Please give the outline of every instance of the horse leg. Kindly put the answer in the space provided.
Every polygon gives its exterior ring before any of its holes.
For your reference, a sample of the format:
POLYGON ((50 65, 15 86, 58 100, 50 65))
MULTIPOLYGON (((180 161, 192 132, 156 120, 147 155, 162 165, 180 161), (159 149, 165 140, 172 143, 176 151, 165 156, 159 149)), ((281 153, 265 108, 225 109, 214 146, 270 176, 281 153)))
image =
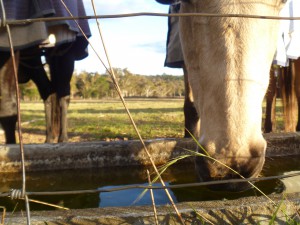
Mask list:
POLYGON ((266 111, 264 125, 264 131, 265 133, 269 133, 273 131, 275 128, 275 120, 276 114, 275 116, 276 100, 276 89, 277 89, 276 85, 277 81, 276 83, 277 78, 275 76, 275 70, 278 70, 275 68, 271 68, 270 73, 270 80, 268 88, 266 94, 265 99, 266 97, 266 111))
POLYGON ((53 95, 49 95, 47 99, 45 100, 44 101, 45 118, 46 126, 46 143, 54 143, 56 138, 55 137, 52 125, 52 101, 53 95))
POLYGON ((295 79, 295 83, 294 85, 296 97, 297 98, 298 112, 297 122, 296 131, 300 131, 300 58, 298 58, 298 59, 294 61, 294 67, 295 79))
POLYGON ((295 76, 294 61, 290 60, 290 64, 289 67, 284 67, 283 72, 283 76, 281 76, 282 82, 282 97, 283 101, 284 115, 285 131, 288 132, 294 132, 296 129, 296 101, 295 88, 294 90, 295 76))
POLYGON ((21 56, 21 62, 19 66, 19 76, 23 76, 27 77, 33 81, 37 87, 40 95, 44 102, 45 117, 46 129, 46 143, 53 143, 55 139, 55 133, 52 126, 51 127, 52 121, 52 114, 51 110, 52 98, 52 94, 55 92, 44 68, 40 55, 40 50, 35 48, 31 48, 26 50, 21 51, 20 58, 21 56))
POLYGON ((15 132, 16 128, 17 119, 17 115, 11 115, 13 116, 1 117, 0 118, 0 122, 4 131, 5 134, 6 144, 15 144, 16 142, 15 132))
MULTIPOLYGON (((12 144, 16 143, 15 131, 16 127, 17 119, 17 112, 16 93, 16 89, 14 76, 13 63, 12 57, 11 57, 9 52, 1 52, 0 57, 0 122, 5 134, 6 144, 12 144)), ((16 64, 20 63, 19 62, 19 55, 18 52, 15 56, 16 64)))
POLYGON ((65 96, 59 99, 59 103, 61 111, 61 126, 60 135, 58 141, 59 142, 66 142, 68 141, 67 124, 67 112, 70 101, 70 96, 65 96))
POLYGON ((72 51, 67 51, 65 54, 52 56, 49 59, 50 71, 52 83, 56 90, 57 97, 59 102, 60 114, 60 129, 58 142, 68 142, 68 135, 67 130, 68 126, 67 119, 67 113, 68 107, 70 100, 70 83, 74 69, 75 59, 72 51))
POLYGON ((184 111, 185 127, 184 138, 188 138, 192 135, 197 138, 199 136, 200 128, 200 120, 198 114, 194 105, 193 96, 191 88, 188 79, 188 74, 186 69, 184 65, 183 68, 184 74, 185 92, 184 107, 184 111))

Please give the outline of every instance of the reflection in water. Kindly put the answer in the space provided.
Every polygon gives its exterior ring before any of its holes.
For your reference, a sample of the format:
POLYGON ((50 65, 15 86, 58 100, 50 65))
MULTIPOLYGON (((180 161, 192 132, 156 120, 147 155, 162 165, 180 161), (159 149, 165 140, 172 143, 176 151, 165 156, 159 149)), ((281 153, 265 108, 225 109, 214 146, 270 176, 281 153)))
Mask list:
MULTIPOLYGON (((104 192, 100 194, 100 198, 101 200, 99 203, 99 207, 121 206, 140 205, 147 205, 151 204, 151 198, 150 191, 144 191, 143 189, 137 188, 132 188, 134 189, 123 190, 115 192, 104 192)), ((170 202, 166 195, 165 191, 161 189, 155 189, 153 190, 153 194, 155 197, 155 203, 156 205, 160 205, 169 204, 170 202)), ((176 197, 173 193, 174 192, 170 192, 170 194, 174 202, 177 202, 176 197)), ((106 186, 105 189, 114 188, 117 186, 106 186)), ((138 186, 146 186, 149 184, 147 183, 143 183, 145 184, 141 184, 138 186)), ((159 184, 153 184, 153 186, 162 186, 159 184)), ((167 183, 165 183, 165 185, 170 185, 167 183)))
MULTIPOLYGON (((135 184, 145 186, 147 182, 146 168, 136 167, 125 167, 115 168, 103 168, 80 170, 74 170, 27 173, 26 189, 30 192, 82 190, 86 190, 124 186, 135 184)), ((56 196, 29 196, 31 198, 70 208, 89 208, 113 206, 130 206, 144 190, 138 189, 133 189, 124 191, 99 193, 56 196)), ((258 196, 262 194, 253 189, 239 193, 217 192, 211 191, 204 187, 196 187, 194 188, 183 188, 170 190, 172 196, 175 202, 192 201, 200 201, 230 199, 235 199, 246 196, 258 196)), ((300 170, 299 157, 291 157, 268 158, 261 176, 272 176, 281 175, 288 172, 300 170)), ((170 167, 163 175, 166 184, 180 184, 197 182, 193 164, 183 164, 170 167)), ((256 186, 266 194, 279 193, 284 190, 288 191, 292 190, 295 186, 294 180, 300 184, 300 177, 281 180, 273 180, 257 182, 256 186)), ((21 174, 0 174, 0 192, 5 193, 12 189, 20 189, 22 186, 21 174)), ((12 211, 17 204, 17 210, 25 209, 23 201, 11 200, 7 198, 0 198, 0 206, 5 206, 8 211, 12 211)), ((156 190, 154 194, 156 205, 170 203, 163 190, 156 190)), ((133 205, 142 205, 151 204, 149 192, 133 205)), ((48 210, 54 208, 34 203, 30 203, 31 210, 48 210)), ((298 185, 295 190, 300 190, 298 185)))

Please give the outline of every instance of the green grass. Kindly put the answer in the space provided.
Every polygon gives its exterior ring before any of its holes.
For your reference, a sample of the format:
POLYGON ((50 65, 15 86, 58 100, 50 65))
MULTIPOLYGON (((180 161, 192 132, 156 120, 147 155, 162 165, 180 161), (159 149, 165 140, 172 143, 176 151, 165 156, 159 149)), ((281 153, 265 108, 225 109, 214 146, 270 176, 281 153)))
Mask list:
MULTIPOLYGON (((118 99, 112 100, 71 100, 68 112, 68 125, 69 141, 72 142, 86 141, 105 140, 132 139, 139 139, 131 123, 122 103, 118 99)), ((159 138, 181 138, 184 134, 184 130, 183 99, 126 99, 126 103, 141 134, 144 139, 159 138)), ((45 131, 44 108, 42 101, 38 102, 21 102, 21 116, 23 136, 24 143, 43 143, 45 140, 45 131)), ((277 132, 283 129, 282 112, 282 106, 279 100, 276 107, 277 132)), ((263 104, 263 112, 265 106, 263 104)))
MULTIPOLYGON (((283 112, 283 106, 282 101, 281 99, 277 99, 276 102, 276 106, 275 110, 276 114, 276 122, 275 131, 279 131, 279 132, 284 130, 283 112)), ((265 117, 265 109, 266 105, 264 101, 263 106, 263 121, 265 117)))
MULTIPOLYGON (((138 139, 137 135, 131 123, 122 103, 118 100, 81 101, 72 100, 69 107, 68 114, 68 129, 70 141, 88 141, 114 139, 138 139)), ((172 137, 183 137, 184 132, 183 99, 130 99, 125 101, 141 134, 144 139, 172 137)), ((42 102, 21 102, 21 111, 22 129, 24 134, 29 133, 40 135, 44 133, 45 126, 44 115, 44 107, 42 102)))

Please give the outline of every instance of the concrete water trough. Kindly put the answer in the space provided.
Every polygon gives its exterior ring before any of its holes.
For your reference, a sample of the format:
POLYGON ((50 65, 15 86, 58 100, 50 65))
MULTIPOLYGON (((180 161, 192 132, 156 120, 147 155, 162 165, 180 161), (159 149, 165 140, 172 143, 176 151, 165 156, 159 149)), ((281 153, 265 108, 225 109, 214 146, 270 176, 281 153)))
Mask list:
MULTIPOLYGON (((97 142, 50 144, 33 144, 24 146, 26 171, 60 170, 84 168, 102 167, 144 165, 151 165, 140 141, 127 141, 105 142, 97 142)), ((269 196, 272 201, 263 196, 242 198, 234 200, 206 201, 196 202, 185 202, 176 204, 187 224, 202 224, 201 215, 214 224, 269 224, 274 214, 276 214, 275 224, 285 224, 289 218, 299 221, 300 201, 300 188, 290 193, 273 194, 269 196)), ((66 211, 57 210, 49 211, 31 211, 31 224, 155 224, 152 206, 135 206, 133 207, 116 207, 85 209, 74 209, 66 211)), ((154 161, 158 165, 163 164, 175 157, 186 153, 184 149, 196 150, 196 143, 189 139, 157 139, 144 141, 154 161)), ((300 137, 298 133, 265 134, 268 144, 267 157, 284 156, 300 156, 300 137)), ((20 151, 18 145, 1 145, 0 150, 0 173, 21 172, 20 151)), ((181 224, 170 205, 157 206, 159 224, 181 224)), ((6 213, 5 224, 26 224, 26 218, 24 212, 6 213)), ((291 180, 300 178, 285 179, 288 186, 291 180)))

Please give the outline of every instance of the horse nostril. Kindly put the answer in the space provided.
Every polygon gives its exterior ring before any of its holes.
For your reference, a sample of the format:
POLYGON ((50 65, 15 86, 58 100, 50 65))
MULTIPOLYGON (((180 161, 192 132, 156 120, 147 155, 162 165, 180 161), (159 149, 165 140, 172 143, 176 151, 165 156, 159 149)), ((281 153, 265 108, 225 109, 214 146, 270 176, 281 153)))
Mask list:
POLYGON ((266 147, 267 145, 265 140, 263 138, 261 141, 257 142, 256 143, 251 145, 249 151, 250 151, 250 155, 252 158, 261 157, 265 157, 265 153, 266 147))

